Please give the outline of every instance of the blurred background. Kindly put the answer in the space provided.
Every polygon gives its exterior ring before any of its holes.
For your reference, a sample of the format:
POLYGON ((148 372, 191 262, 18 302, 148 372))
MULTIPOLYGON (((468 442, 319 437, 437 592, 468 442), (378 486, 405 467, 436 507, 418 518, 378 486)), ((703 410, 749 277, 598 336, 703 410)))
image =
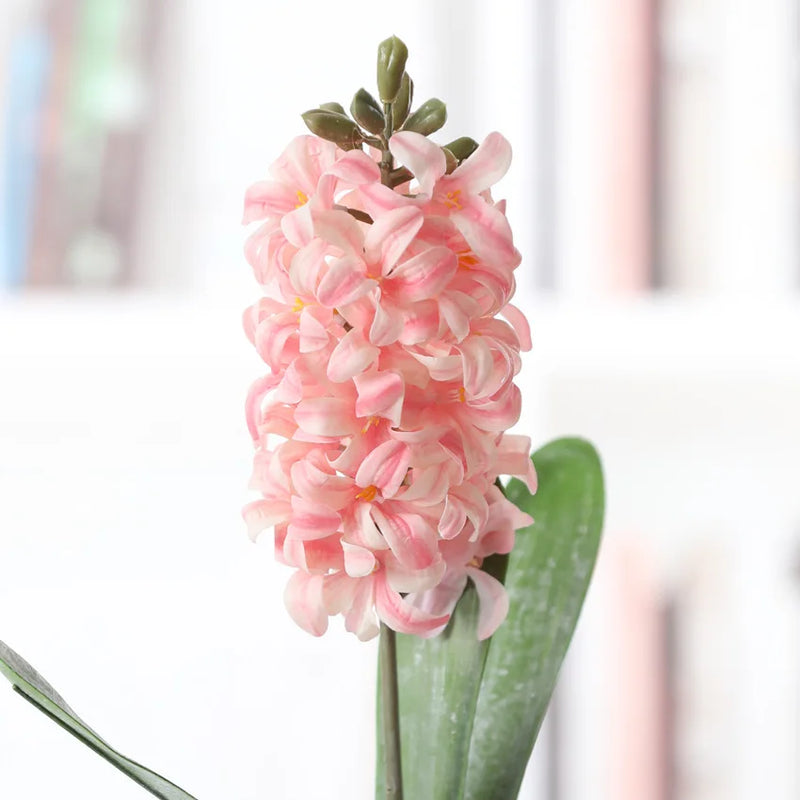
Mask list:
MULTIPOLYGON (((360 85, 374 91, 375 46, 393 32, 407 41, 418 102, 435 95, 448 103, 449 120, 438 141, 501 130, 514 145, 515 162, 500 186, 521 253, 518 303, 530 316, 535 342, 519 380, 527 400, 519 429, 539 444, 558 434, 592 438, 604 458, 608 491, 606 535, 593 587, 521 795, 524 800, 789 800, 800 797, 800 164, 800 8, 795 0, 435 0, 352 7, 310 0, 295 3, 197 0, 4 0, 0 25, 0 637, 32 661, 112 744, 177 781, 200 798, 371 797, 375 648, 346 635, 339 624, 321 641, 296 630, 282 608, 286 571, 273 563, 269 536, 253 547, 239 518, 251 465, 242 408, 245 391, 264 368, 240 331, 240 313, 259 293, 242 253, 242 195, 303 127, 298 113, 332 99, 347 104, 360 85)), ((15 797, 139 798, 143 792, 8 692, 0 692, 0 794, 15 797)))

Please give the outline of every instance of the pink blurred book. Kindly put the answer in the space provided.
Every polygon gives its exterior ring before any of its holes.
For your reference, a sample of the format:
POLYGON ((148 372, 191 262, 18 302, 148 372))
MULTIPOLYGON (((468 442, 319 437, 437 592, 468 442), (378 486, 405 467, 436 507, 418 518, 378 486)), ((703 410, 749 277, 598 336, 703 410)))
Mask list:
POLYGON ((604 62, 602 66, 604 91, 601 105, 605 110, 600 133, 603 164, 604 263, 607 267, 607 286, 614 292, 630 293, 642 291, 653 284, 653 207, 655 95, 656 47, 656 3, 652 0, 605 0, 604 62))

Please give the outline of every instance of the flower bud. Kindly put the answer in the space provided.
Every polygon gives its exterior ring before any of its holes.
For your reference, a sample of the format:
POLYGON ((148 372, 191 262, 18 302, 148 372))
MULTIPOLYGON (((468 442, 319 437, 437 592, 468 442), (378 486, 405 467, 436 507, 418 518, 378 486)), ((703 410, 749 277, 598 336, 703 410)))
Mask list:
POLYGON ((312 133, 322 138, 333 142, 347 150, 359 145, 363 137, 356 124, 346 116, 330 110, 321 109, 313 109, 302 114, 303 121, 312 133))
POLYGON ((408 116, 413 99, 413 82, 408 74, 404 72, 401 84, 400 90, 392 106, 392 116, 393 130, 399 130, 402 125, 408 116))
POLYGON ((442 149, 444 153, 446 161, 446 174, 450 174, 456 169, 458 165, 458 161, 455 155, 447 148, 443 147, 442 149))
POLYGON ((454 155, 459 162, 463 161, 471 155, 478 147, 478 143, 473 139, 469 137, 461 137, 444 146, 448 150, 454 155))
POLYGON ((343 106, 337 102, 327 102, 329 103, 324 103, 319 106, 320 109, 330 111, 346 116, 346 112, 343 106))
POLYGON ((444 103, 436 98, 432 98, 419 107, 407 120, 403 126, 403 130, 416 132, 426 136, 440 129, 444 124, 447 118, 446 107, 444 103))
POLYGON ((380 99, 384 103, 393 103, 400 90, 408 54, 407 46, 395 35, 380 43, 378 48, 377 71, 377 81, 380 99))
POLYGON ((385 125, 385 118, 381 107, 376 99, 368 92, 362 88, 356 94, 351 103, 350 110, 353 117, 364 129, 373 134, 378 134, 383 132, 385 125))

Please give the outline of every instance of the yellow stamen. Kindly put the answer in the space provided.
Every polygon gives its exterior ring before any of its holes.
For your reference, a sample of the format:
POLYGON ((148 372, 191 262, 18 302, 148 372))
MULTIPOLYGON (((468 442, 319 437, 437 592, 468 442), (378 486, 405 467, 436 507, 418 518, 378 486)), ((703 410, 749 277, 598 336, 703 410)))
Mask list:
POLYGON ((378 488, 374 485, 370 485, 364 489, 356 495, 356 499, 361 499, 367 502, 372 502, 378 493, 378 488))
POLYGON ((361 431, 362 434, 367 432, 371 426, 376 426, 380 423, 380 418, 376 416, 373 416, 368 418, 366 422, 361 431))
POLYGON ((305 302, 300 298, 296 296, 294 305, 292 307, 292 312, 299 313, 309 304, 305 302))
POLYGON ((458 189, 447 193, 444 203, 447 207, 455 210, 459 210, 463 208, 463 205, 459 198, 462 190, 458 189))
POLYGON ((308 202, 308 198, 306 194, 300 190, 297 190, 296 194, 298 202, 295 205, 295 209, 299 208, 304 205, 308 202))
POLYGON ((467 271, 472 269, 480 263, 480 262, 476 255, 468 249, 456 252, 459 268, 467 271))
POLYGON ((468 563, 468 565, 467 566, 479 568, 483 565, 482 564, 483 559, 476 556, 468 563))
POLYGON ((466 394, 465 387, 460 387, 458 390, 458 398, 459 402, 464 403, 466 402, 466 394))

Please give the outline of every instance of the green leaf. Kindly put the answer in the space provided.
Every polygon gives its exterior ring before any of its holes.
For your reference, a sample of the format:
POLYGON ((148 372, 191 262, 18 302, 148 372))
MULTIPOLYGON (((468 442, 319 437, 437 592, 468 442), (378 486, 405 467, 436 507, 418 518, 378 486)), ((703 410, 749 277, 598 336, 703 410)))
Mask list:
POLYGON ((604 510, 604 487, 600 459, 590 443, 571 437, 550 443, 533 456, 539 478, 539 491, 532 497, 523 483, 515 479, 508 485, 507 496, 520 508, 533 516, 536 524, 518 533, 516 546, 509 558, 506 585, 510 599, 509 617, 492 638, 483 676, 470 751, 466 796, 469 800, 515 800, 590 583, 600 541, 604 510))
MULTIPOLYGON (((477 641, 478 600, 474 588, 469 583, 448 626, 440 636, 430 639, 397 634, 398 682, 404 796, 409 799, 450 800, 462 797, 473 721, 488 643, 477 641)), ((376 800, 384 800, 383 750, 379 701, 376 800)))
POLYGON ((17 653, 0 641, 0 670, 12 683, 16 691, 54 721, 71 733, 96 753, 108 761, 134 781, 162 800, 197 800, 192 795, 151 770, 125 757, 111 747, 77 715, 47 681, 17 653))
MULTIPOLYGON (((578 439, 563 439, 548 444, 533 456, 539 477, 539 492, 532 497, 522 482, 512 479, 506 492, 512 501, 535 518, 535 525, 520 531, 512 554, 486 559, 483 568, 505 582, 511 603, 508 618, 489 641, 479 642, 476 635, 478 611, 477 596, 470 583, 444 633, 434 639, 397 635, 399 695, 405 797, 435 800, 514 800, 576 624, 596 558, 603 518, 603 482, 599 459, 591 444, 578 439)), ((384 800, 382 747, 379 736, 376 776, 376 799, 384 800)))

